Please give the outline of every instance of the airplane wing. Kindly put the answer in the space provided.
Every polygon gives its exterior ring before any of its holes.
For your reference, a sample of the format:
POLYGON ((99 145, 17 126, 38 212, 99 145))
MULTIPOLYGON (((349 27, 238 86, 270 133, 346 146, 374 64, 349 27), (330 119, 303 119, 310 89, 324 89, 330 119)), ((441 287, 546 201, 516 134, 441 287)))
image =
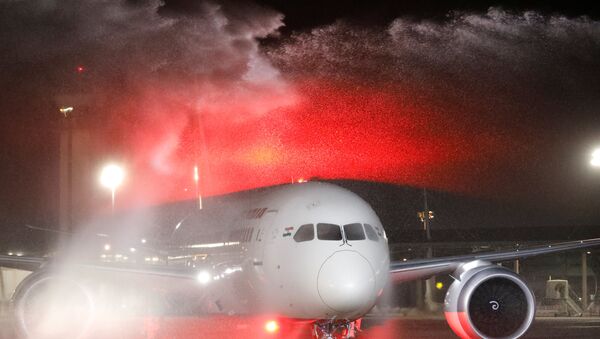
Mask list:
POLYGON ((77 265, 85 269, 90 269, 101 272, 120 273, 143 275, 149 275, 172 278, 191 280, 197 279, 198 275, 202 270, 198 268, 194 269, 181 267, 176 267, 165 265, 137 265, 133 264, 127 265, 111 263, 82 263, 77 265))
MULTIPOLYGON (((82 269, 92 269, 101 272, 107 272, 152 275, 171 278, 188 279, 196 279, 200 269, 194 269, 164 265, 140 265, 117 263, 91 262, 74 262, 69 264, 82 269)), ((51 261, 50 258, 40 257, 16 256, 0 255, 0 267, 4 267, 24 270, 29 271, 35 271, 46 265, 50 265, 54 263, 61 264, 60 260, 51 261)))
POLYGON ((424 279, 436 275, 453 273, 461 264, 472 261, 477 260, 496 262, 506 261, 540 255, 596 246, 600 246, 600 238, 552 244, 536 247, 511 250, 507 251, 501 251, 474 253, 473 254, 432 258, 396 262, 392 262, 390 266, 391 279, 395 282, 399 282, 420 279, 424 279))
POLYGON ((0 267, 4 267, 24 270, 28 271, 32 271, 36 270, 44 264, 47 260, 46 258, 38 257, 14 256, 4 255, 0 255, 0 267))

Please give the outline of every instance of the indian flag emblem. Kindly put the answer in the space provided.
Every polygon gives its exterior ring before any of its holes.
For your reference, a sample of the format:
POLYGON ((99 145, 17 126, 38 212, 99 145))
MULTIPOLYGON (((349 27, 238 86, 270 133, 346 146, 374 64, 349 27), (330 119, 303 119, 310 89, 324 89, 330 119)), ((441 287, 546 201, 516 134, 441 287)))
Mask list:
POLYGON ((292 232, 294 228, 295 227, 286 227, 284 230, 286 231, 283 233, 283 237, 291 236, 292 232))

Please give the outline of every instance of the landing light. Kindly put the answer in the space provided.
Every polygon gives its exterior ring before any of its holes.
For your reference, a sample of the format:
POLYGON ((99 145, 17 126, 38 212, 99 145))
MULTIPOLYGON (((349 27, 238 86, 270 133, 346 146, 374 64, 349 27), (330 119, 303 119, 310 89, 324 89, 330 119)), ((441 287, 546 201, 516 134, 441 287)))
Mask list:
POLYGON ((265 331, 268 333, 275 333, 279 330, 279 326, 277 322, 274 320, 269 320, 265 325, 265 331))
POLYGON ((202 271, 198 273, 197 277, 197 281, 200 283, 204 285, 208 283, 211 279, 211 276, 209 272, 206 271, 202 271))

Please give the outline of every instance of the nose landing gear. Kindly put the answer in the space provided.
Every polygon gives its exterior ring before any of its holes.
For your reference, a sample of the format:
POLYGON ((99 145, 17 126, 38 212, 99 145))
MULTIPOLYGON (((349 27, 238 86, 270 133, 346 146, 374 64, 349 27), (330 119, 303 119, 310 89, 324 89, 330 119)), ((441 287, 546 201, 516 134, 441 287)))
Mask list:
POLYGON ((346 339, 355 338, 358 332, 360 332, 360 328, 361 318, 354 321, 344 320, 335 320, 324 320, 316 321, 313 326, 313 337, 319 339, 346 339))

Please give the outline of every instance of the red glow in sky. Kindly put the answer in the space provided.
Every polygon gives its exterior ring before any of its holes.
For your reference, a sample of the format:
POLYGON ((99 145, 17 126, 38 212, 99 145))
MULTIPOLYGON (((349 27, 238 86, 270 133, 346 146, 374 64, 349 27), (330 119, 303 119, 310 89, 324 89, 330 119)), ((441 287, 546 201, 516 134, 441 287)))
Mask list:
MULTIPOLYGON (((495 189, 486 175, 488 169, 500 167, 508 160, 524 156, 527 152, 514 152, 526 143, 523 137, 513 133, 498 133, 494 122, 483 123, 473 116, 459 113, 452 105, 415 99, 416 95, 409 90, 393 86, 383 88, 328 81, 310 81, 296 82, 298 97, 295 103, 265 113, 245 116, 228 112, 225 104, 209 114, 198 113, 175 101, 167 103, 175 114, 159 116, 150 114, 136 122, 138 127, 127 131, 125 146, 131 174, 123 194, 135 204, 157 203, 193 198, 195 193, 194 166, 199 164, 201 193, 206 196, 296 181, 301 178, 346 179, 368 180, 406 185, 423 186, 458 192, 480 192, 495 189)), ((235 110, 240 110, 239 103, 233 103, 235 110)), ((143 111, 152 110, 152 106, 144 106, 143 111)))

